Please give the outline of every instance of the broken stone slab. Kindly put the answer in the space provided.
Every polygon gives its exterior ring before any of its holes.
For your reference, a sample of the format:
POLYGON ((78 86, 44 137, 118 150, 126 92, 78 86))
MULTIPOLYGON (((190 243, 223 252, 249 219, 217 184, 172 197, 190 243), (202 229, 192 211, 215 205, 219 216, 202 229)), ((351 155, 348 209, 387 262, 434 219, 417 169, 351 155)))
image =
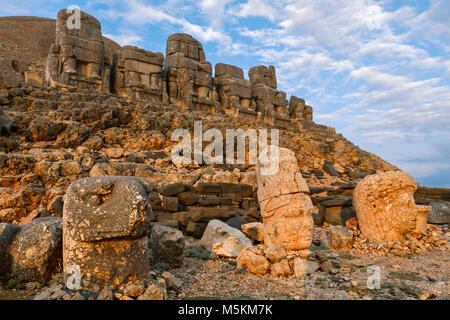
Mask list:
POLYGON ((48 217, 46 218, 37 218, 28 224, 20 228, 9 247, 9 254, 11 257, 11 274, 14 276, 20 276, 27 281, 31 281, 44 282, 49 279, 52 274, 56 272, 62 257, 62 219, 57 217, 48 217))
POLYGON ((184 253, 185 243, 183 235, 181 231, 177 229, 162 225, 158 224, 153 225, 151 235, 149 242, 149 247, 151 248, 153 256, 155 262, 164 262, 169 264, 173 268, 177 268, 183 266, 184 257, 184 253))
POLYGON ((260 222, 252 222, 245 224, 241 225, 242 230, 247 237, 251 239, 257 241, 262 242, 264 241, 264 237, 263 224, 260 222))
POLYGON ((70 185, 65 197, 63 216, 63 263, 66 287, 72 290, 82 290, 90 292, 97 292, 106 286, 113 288, 119 288, 130 281, 146 281, 150 279, 150 273, 148 255, 148 219, 151 213, 151 209, 148 197, 138 178, 109 176, 107 177, 91 177, 78 180, 70 185))
POLYGON ((164 196, 171 197, 177 195, 177 194, 185 191, 185 185, 181 183, 171 183, 173 184, 168 184, 161 187, 160 189, 160 193, 164 196))
POLYGON ((252 246, 252 241, 245 236, 242 232, 235 228, 234 228, 219 220, 210 220, 200 241, 203 246, 220 256, 229 257, 237 257, 244 248, 248 248, 252 246))
POLYGON ((331 225, 330 228, 330 235, 331 245, 333 249, 340 250, 349 250, 352 248, 353 242, 353 232, 345 227, 341 226, 335 226, 331 225))
POLYGON ((270 264, 267 258, 266 259, 263 255, 259 255, 247 249, 243 249, 238 255, 236 260, 237 264, 237 268, 246 270, 246 272, 254 274, 259 274, 263 275, 267 273, 270 267, 270 264))

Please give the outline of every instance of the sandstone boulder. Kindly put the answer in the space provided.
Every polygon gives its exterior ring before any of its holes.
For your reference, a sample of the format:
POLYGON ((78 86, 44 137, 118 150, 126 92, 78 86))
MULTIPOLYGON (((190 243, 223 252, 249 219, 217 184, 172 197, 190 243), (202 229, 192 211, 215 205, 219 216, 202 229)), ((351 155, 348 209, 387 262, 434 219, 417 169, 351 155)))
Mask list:
POLYGON ((270 263, 263 255, 259 255, 247 249, 243 249, 238 255, 236 260, 238 269, 245 269, 248 273, 265 275, 267 273, 270 267, 270 263))
POLYGON ((349 250, 352 248, 353 242, 353 232, 345 227, 341 226, 335 226, 331 225, 330 228, 330 235, 331 245, 333 249, 340 250, 349 250))

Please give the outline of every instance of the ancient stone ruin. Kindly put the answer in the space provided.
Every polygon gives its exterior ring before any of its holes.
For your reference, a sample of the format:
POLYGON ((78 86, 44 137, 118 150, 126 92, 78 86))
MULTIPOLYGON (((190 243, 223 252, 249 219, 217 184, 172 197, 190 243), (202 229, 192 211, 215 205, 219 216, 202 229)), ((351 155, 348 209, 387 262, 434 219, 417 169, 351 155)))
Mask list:
MULTIPOLYGON (((273 66, 255 66, 245 75, 242 68, 224 63, 210 64, 201 43, 188 34, 175 33, 167 39, 165 54, 130 46, 121 46, 102 36, 99 20, 81 11, 80 29, 69 28, 72 12, 61 10, 56 21, 46 19, 47 37, 40 39, 34 20, 18 19, 13 26, 28 25, 35 26, 26 30, 43 46, 41 60, 23 61, 17 56, 0 58, 0 297, 25 293, 21 298, 59 300, 133 300, 196 299, 200 297, 276 299, 339 299, 448 297, 450 291, 446 288, 450 213, 450 190, 418 186, 411 176, 373 154, 360 149, 332 128, 313 122, 313 109, 302 99, 278 90, 276 70, 273 66), (266 176, 264 163, 174 164, 170 156, 176 142, 171 140, 175 129, 183 129, 192 134, 194 121, 203 122, 204 131, 213 128, 225 134, 226 130, 279 130, 279 170, 266 176), (375 264, 381 266, 384 281, 381 289, 369 290, 366 285, 369 269, 375 264)), ((2 50, 10 45, 5 39, 4 19, 0 18, 0 43, 2 50)), ((18 46, 23 52, 34 53, 37 49, 18 46)))
POLYGON ((156 53, 148 51, 131 46, 124 46, 120 51, 116 69, 112 68, 115 76, 113 80, 115 92, 122 96, 128 96, 135 100, 144 100, 154 102, 162 102, 165 85, 162 69, 164 60, 164 56, 160 53, 156 53))
POLYGON ((47 63, 46 83, 52 86, 67 85, 114 93, 133 100, 173 104, 185 110, 196 109, 213 112, 223 112, 255 121, 264 121, 274 126, 289 127, 295 121, 312 121, 312 108, 304 104, 304 100, 292 96, 289 110, 285 92, 277 90, 277 82, 274 66, 255 66, 249 70, 249 80, 245 79, 243 69, 227 64, 219 63, 215 66, 214 77, 212 65, 206 59, 202 44, 190 35, 177 33, 172 35, 167 39, 166 56, 161 53, 148 51, 132 46, 125 46, 110 57, 105 55, 105 46, 101 34, 101 26, 97 19, 81 11, 81 29, 70 29, 68 22, 72 13, 63 9, 58 14, 56 37, 56 43, 51 47, 47 63))
POLYGON ((58 12, 56 28, 56 42, 51 46, 47 66, 46 82, 53 86, 57 84, 62 84, 91 89, 96 90, 109 90, 109 85, 110 73, 107 67, 109 61, 105 61, 104 56, 105 49, 102 37, 100 21, 84 12, 80 13, 81 19, 80 28, 69 28, 68 19, 74 14, 66 10, 62 10, 58 12))

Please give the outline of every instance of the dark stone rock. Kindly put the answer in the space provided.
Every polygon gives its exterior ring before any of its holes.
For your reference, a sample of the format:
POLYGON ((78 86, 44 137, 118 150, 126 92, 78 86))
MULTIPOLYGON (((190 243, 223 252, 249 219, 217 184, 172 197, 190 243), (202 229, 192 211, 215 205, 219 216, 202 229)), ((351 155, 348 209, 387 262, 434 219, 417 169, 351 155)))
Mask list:
POLYGON ((351 172, 349 173, 349 177, 352 179, 361 179, 367 176, 372 174, 372 172, 364 171, 360 171, 356 172, 351 172))
POLYGON ((342 206, 351 205, 352 203, 352 197, 335 197, 335 198, 327 200, 325 200, 320 202, 321 204, 322 205, 326 207, 338 206, 342 206))
POLYGON ((11 257, 8 251, 11 243, 15 236, 21 228, 17 226, 11 224, 5 223, 0 223, 0 278, 6 276, 11 270, 11 257))
POLYGON ((230 226, 240 230, 242 231, 241 225, 242 226, 243 224, 247 224, 248 222, 244 217, 240 216, 236 216, 231 218, 226 221, 226 224, 230 225, 230 226))
POLYGON ((329 161, 325 160, 323 167, 323 170, 329 174, 331 176, 335 176, 340 178, 341 176, 341 174, 334 168, 333 164, 329 161))
POLYGON ((161 187, 160 192, 162 195, 167 196, 169 197, 174 196, 177 194, 185 191, 185 187, 183 184, 179 183, 172 183, 174 184, 169 184, 161 187))
POLYGON ((62 260, 62 219, 57 217, 49 217, 47 218, 37 218, 28 224, 23 226, 17 233, 10 246, 9 252, 12 258, 11 263, 11 275, 20 276, 27 281, 31 281, 44 282, 49 279, 52 274, 55 273, 62 260))
POLYGON ((176 197, 168 197, 164 196, 163 199, 162 206, 163 210, 174 212, 178 211, 179 207, 178 198, 176 197))
POLYGON ((430 203, 432 209, 429 213, 427 219, 428 223, 437 224, 446 224, 450 223, 450 202, 434 202, 430 203))
POLYGON ((197 189, 198 193, 203 194, 214 194, 219 195, 221 192, 221 188, 219 183, 206 183, 200 182, 197 187, 197 189))
POLYGON ((242 197, 251 197, 253 193, 253 189, 252 185, 242 184, 220 183, 221 189, 221 193, 224 194, 237 194, 241 196, 242 197))
POLYGON ((188 206, 193 205, 197 202, 197 194, 192 191, 185 191, 187 192, 182 192, 177 194, 177 197, 179 201, 182 205, 188 206))
POLYGON ((197 239, 199 239, 202 237, 205 230, 207 226, 207 223, 205 222, 196 222, 190 221, 187 226, 186 229, 186 234, 193 237, 197 239))
POLYGON ((153 256, 155 262, 164 262, 169 264, 173 268, 177 268, 182 266, 184 259, 184 251, 185 243, 182 232, 180 230, 172 228, 162 225, 153 225, 151 235, 149 242, 149 247, 151 248, 153 256))
POLYGON ((316 176, 316 177, 320 178, 324 176, 324 172, 321 170, 314 169, 313 171, 312 169, 310 173, 316 176))

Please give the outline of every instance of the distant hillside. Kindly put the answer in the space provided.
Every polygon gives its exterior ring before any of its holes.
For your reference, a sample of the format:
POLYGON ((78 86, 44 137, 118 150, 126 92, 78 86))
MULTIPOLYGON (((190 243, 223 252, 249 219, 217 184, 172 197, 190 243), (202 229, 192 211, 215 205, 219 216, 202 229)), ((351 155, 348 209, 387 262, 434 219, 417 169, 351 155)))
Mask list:
MULTIPOLYGON (((25 61, 40 65, 44 65, 49 51, 50 46, 55 40, 55 36, 56 20, 52 19, 35 17, 15 16, 10 17, 0 17, 0 58, 10 58, 22 61, 25 61)), ((113 52, 117 52, 120 48, 120 45, 109 39, 104 37, 106 55, 111 56, 113 52)))

